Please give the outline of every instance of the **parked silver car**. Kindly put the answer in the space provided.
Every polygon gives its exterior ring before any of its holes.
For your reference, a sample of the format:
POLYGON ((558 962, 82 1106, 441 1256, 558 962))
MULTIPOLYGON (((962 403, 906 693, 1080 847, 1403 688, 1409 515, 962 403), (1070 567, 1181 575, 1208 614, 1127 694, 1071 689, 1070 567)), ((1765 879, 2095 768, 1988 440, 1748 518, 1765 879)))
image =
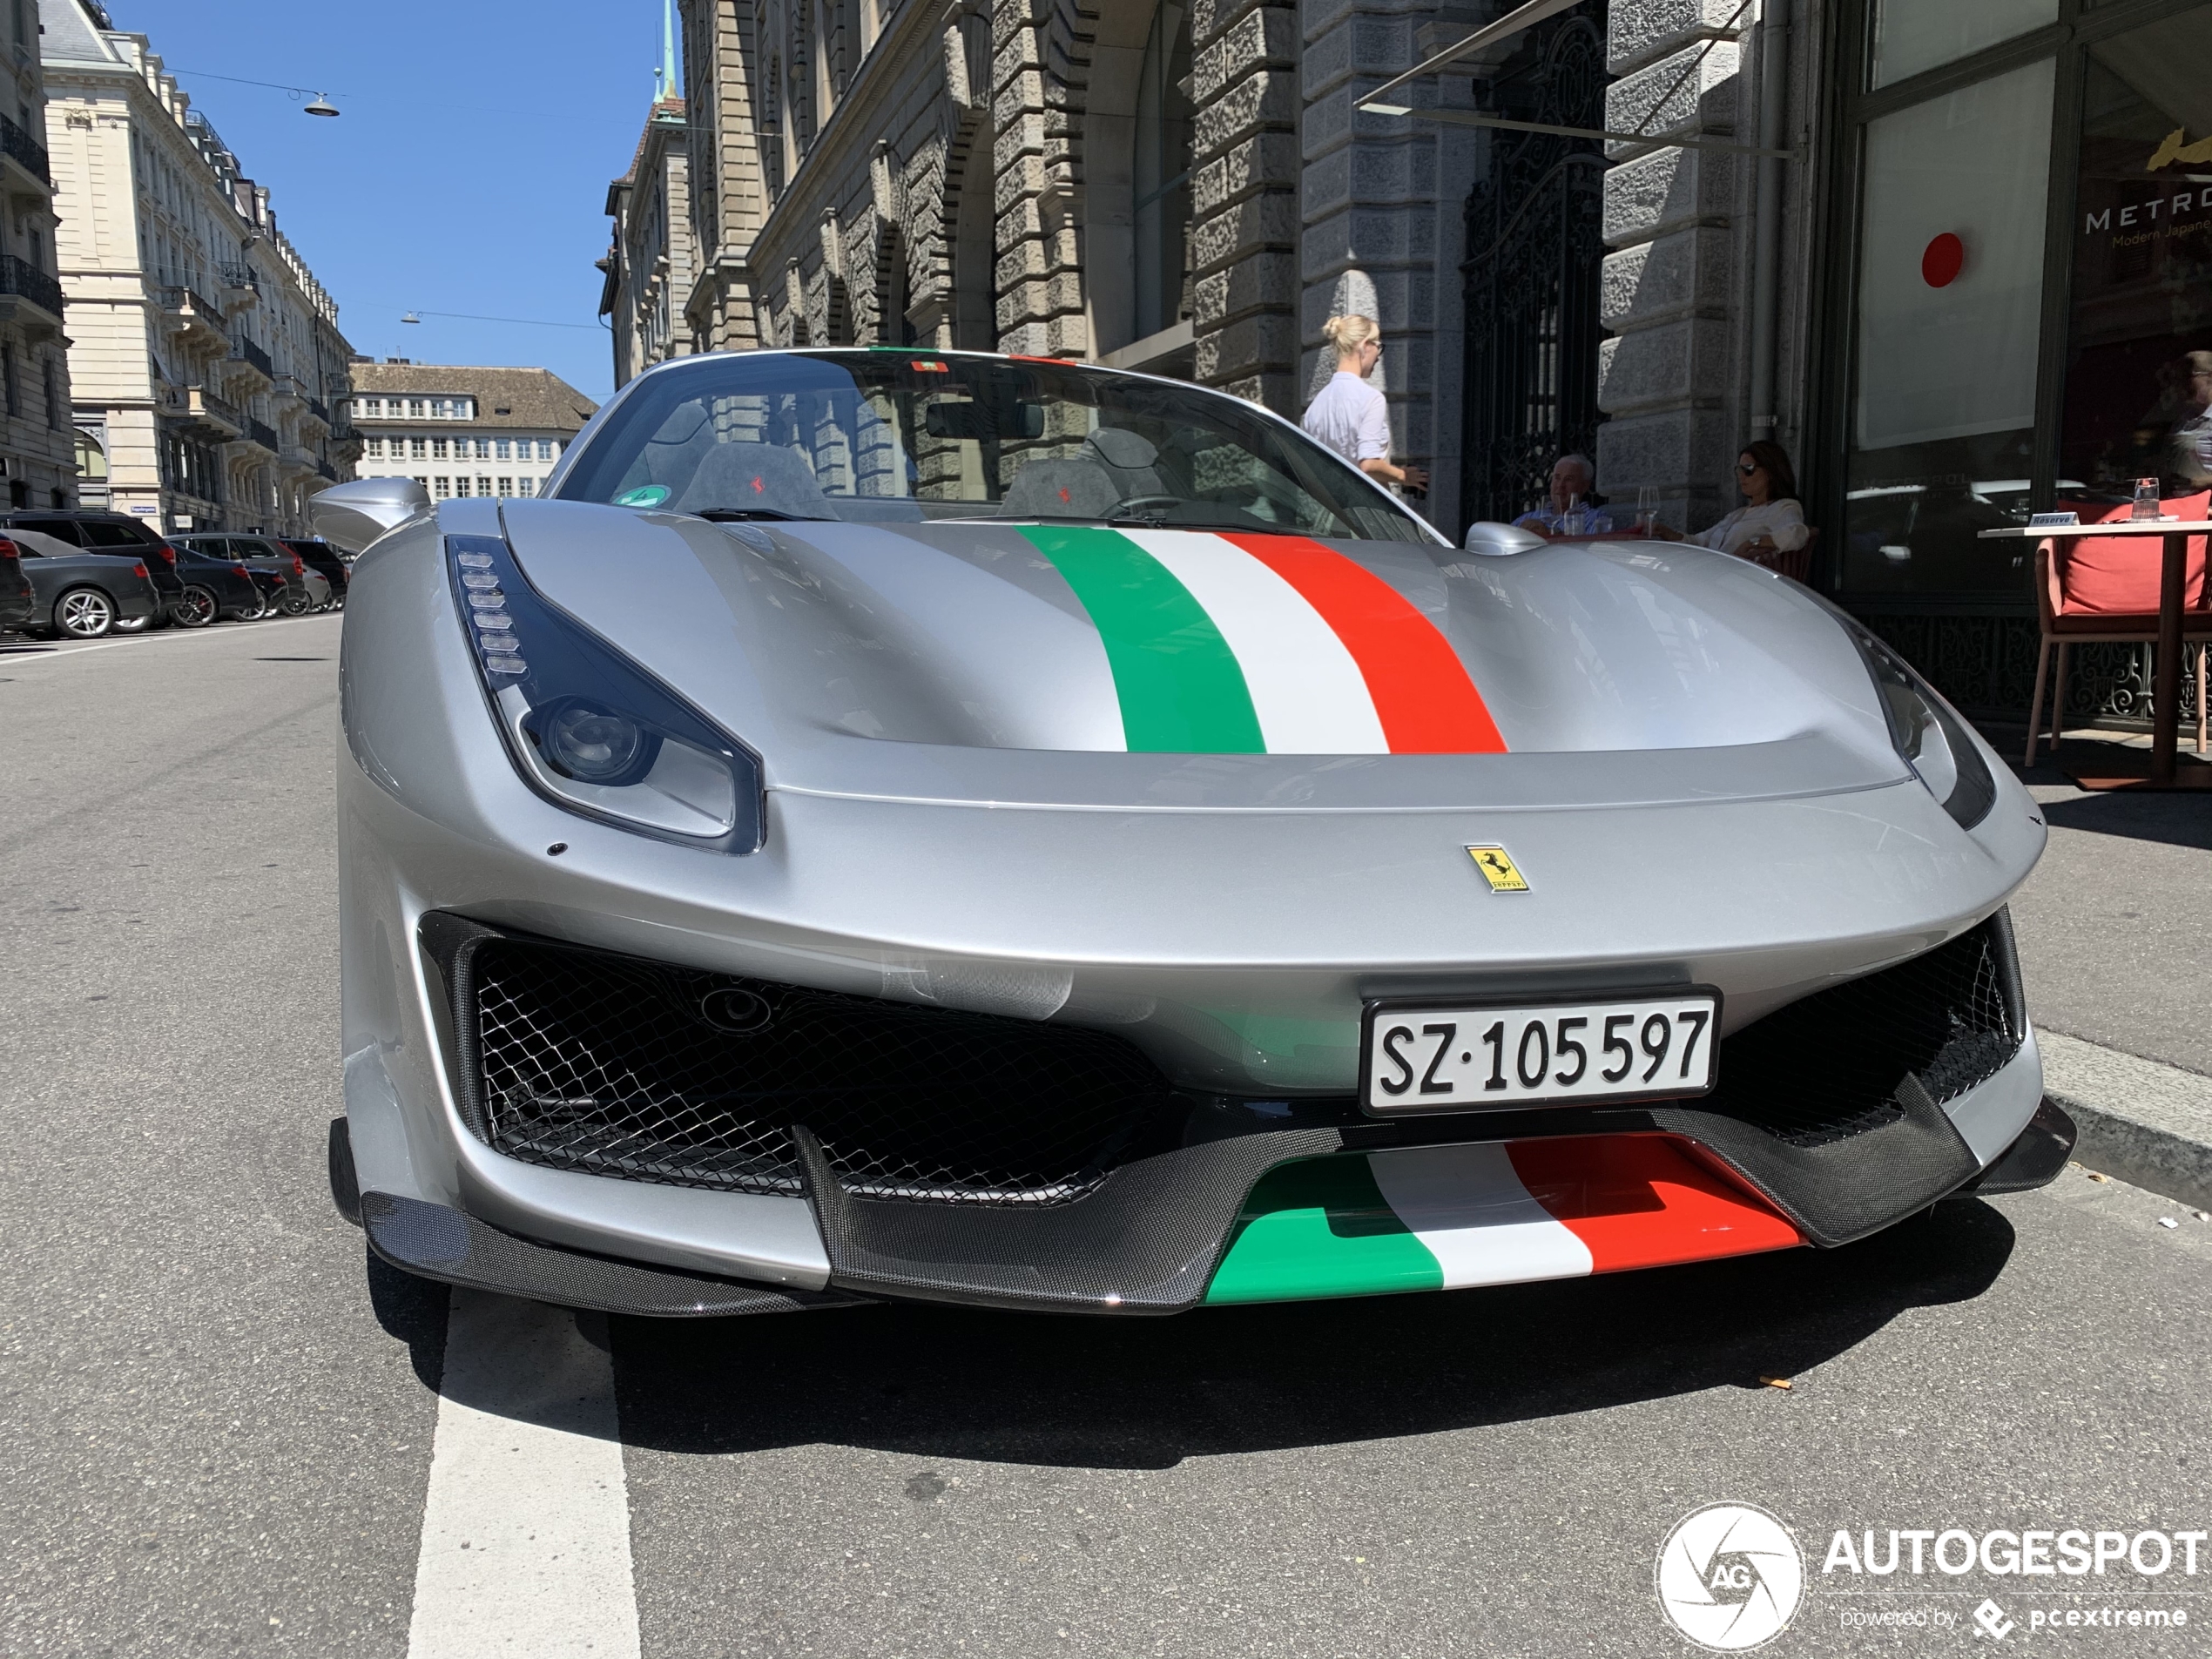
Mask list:
POLYGON ((413 1272, 577 1305, 667 1314, 762 1312, 890 1297, 1117 1313, 1541 1278, 1857 1239, 1956 1193, 2039 1185, 2063 1164, 2073 1126, 2047 1106, 2005 906, 2045 843, 2038 807, 1957 714, 1878 639, 1801 586, 1717 552, 1650 542, 1561 543, 1486 524, 1455 548, 1360 472, 1270 413, 1190 385, 1062 362, 927 351, 825 350, 688 356, 637 377, 585 428, 538 500, 428 502, 404 479, 341 485, 314 498, 325 535, 359 546, 346 615, 340 792, 346 1117, 334 1130, 333 1184, 381 1255, 413 1272))

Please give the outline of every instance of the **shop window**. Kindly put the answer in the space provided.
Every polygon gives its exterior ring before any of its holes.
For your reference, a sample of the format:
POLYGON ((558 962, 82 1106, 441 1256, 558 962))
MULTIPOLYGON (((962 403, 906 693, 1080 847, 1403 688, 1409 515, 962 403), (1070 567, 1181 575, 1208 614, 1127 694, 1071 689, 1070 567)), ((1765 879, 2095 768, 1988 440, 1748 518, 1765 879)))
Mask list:
POLYGON ((1962 58, 1987 47, 2057 20, 2060 0, 1879 0, 1874 9, 1871 84, 1878 88, 1962 58))
POLYGON ((2168 500, 2212 489, 2212 90, 2194 70, 2212 49, 2212 11, 2198 9, 2098 42, 2088 48, 2074 219, 2067 364, 2060 457, 2060 506, 2127 500, 2138 477, 2157 476, 2168 500))
POLYGON ((1866 128, 1852 441, 1846 501, 1845 585, 1858 590, 2025 591, 2015 544, 1977 542, 1979 529, 2021 522, 2032 469, 2054 64, 2047 59, 1871 121, 1866 128))

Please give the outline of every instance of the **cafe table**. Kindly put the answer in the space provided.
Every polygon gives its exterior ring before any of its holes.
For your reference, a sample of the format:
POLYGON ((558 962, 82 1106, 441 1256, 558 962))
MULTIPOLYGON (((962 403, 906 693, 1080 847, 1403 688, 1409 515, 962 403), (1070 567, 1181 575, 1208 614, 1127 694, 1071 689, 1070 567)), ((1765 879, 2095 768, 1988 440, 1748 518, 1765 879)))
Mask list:
POLYGON ((2090 536, 2160 536, 2163 543, 2153 707, 2153 736, 2148 767, 2140 772, 2106 760, 2068 773, 2081 788, 2094 790, 2129 788, 2155 790, 2212 789, 2212 766, 2177 767, 2187 543, 2189 536, 2212 534, 2212 521, 2119 520, 2101 524, 2008 527, 1981 530, 1979 540, 2016 539, 2050 542, 2090 536))

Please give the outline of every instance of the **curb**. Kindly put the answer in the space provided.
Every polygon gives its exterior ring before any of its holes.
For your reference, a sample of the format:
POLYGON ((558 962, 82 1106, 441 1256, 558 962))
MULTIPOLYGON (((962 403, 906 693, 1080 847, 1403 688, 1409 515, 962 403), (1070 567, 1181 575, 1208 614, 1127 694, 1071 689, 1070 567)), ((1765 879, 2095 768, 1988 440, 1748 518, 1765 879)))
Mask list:
POLYGON ((2080 1133, 2074 1156, 2080 1163, 2162 1196, 2203 1209, 2212 1209, 2212 1078, 2060 1034, 2040 1029, 2035 1035, 2044 1061, 2046 1095, 2074 1118, 2080 1133))

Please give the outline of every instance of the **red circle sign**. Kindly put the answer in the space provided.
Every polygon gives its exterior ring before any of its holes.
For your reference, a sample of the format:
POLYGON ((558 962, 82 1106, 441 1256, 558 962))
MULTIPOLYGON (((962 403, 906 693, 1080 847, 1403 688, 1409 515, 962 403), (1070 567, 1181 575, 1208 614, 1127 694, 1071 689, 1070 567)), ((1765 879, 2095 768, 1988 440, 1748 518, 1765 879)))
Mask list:
POLYGON ((1924 280, 1932 288, 1945 287, 1956 280, 1963 267, 1966 251, 1961 239, 1953 233, 1945 233, 1936 236, 1927 245, 1922 256, 1921 269, 1924 280))

